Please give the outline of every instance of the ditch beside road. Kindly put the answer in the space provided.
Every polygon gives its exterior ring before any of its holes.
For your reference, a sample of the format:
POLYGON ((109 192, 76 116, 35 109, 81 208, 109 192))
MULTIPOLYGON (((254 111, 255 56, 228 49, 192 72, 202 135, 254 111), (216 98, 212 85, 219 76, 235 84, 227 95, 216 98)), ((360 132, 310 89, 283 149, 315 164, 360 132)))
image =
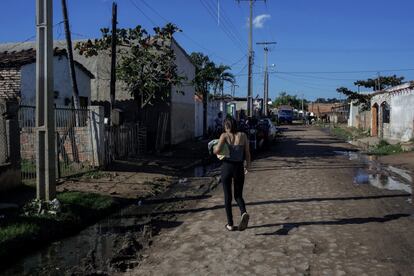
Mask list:
MULTIPOLYGON (((21 258, 20 267, 15 272, 19 274, 25 274, 38 273, 39 265, 47 268, 44 272, 54 266, 64 268, 67 263, 59 263, 56 259, 66 260, 66 255, 55 254, 56 258, 41 257, 44 261, 38 264, 35 260, 51 250, 55 250, 57 244, 63 244, 61 249, 74 249, 63 241, 63 237, 75 234, 83 228, 125 206, 141 206, 143 202, 162 196, 172 195, 177 191, 194 188, 192 184, 196 185, 193 196, 198 196, 206 191, 202 190, 214 182, 208 178, 202 180, 193 178, 205 175, 206 171, 212 169, 210 157, 206 154, 207 148, 206 141, 194 141, 184 145, 179 145, 159 155, 146 156, 141 159, 115 162, 108 171, 93 171, 78 177, 67 179, 58 185, 58 197, 63 205, 63 212, 56 217, 45 215, 31 217, 10 215, 1 218, 0 225, 6 227, 6 231, 0 231, 0 242, 10 246, 2 249, 8 250, 7 256, 10 261, 15 261, 21 258), (33 226, 35 231, 24 233, 26 225, 33 226), (24 256, 29 252, 34 252, 38 248, 42 249, 28 257, 24 256), (100 201, 102 205, 96 204, 92 201, 100 201), (83 201, 89 201, 94 198, 96 198, 89 203, 83 201), (8 225, 9 221, 14 225, 8 225), (51 241, 56 241, 51 245, 51 241)), ((20 189, 0 197, 0 202, 17 204, 21 206, 31 200, 35 195, 35 188, 25 186, 20 189)), ((99 223, 81 232, 87 237, 97 235, 94 229, 99 228, 99 223)), ((84 253, 90 250, 84 246, 74 253, 78 260, 84 259, 84 253)), ((149 235, 153 221, 144 220, 147 229, 145 235, 149 235)), ((96 267, 105 271, 111 269, 110 265, 103 270, 102 265, 96 267)), ((9 262, 2 262, 1 267, 12 264, 9 262)), ((107 254, 103 263, 112 258, 107 254)), ((83 244, 91 245, 83 240, 83 244)))

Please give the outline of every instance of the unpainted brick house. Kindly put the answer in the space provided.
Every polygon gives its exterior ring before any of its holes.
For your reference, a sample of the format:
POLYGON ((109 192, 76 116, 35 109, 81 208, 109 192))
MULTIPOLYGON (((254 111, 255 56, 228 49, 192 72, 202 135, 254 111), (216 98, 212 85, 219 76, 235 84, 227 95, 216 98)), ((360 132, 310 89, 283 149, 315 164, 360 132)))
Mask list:
MULTIPOLYGON (((35 105, 36 97, 36 51, 31 48, 18 51, 6 51, 0 52, 0 97, 7 98, 15 98, 19 99, 21 104, 28 105, 35 105)), ((65 49, 61 49, 55 48, 54 53, 53 65, 55 104, 62 106, 69 106, 72 102, 72 89, 68 61, 65 49)), ((88 106, 90 102, 91 88, 91 81, 94 77, 92 73, 79 63, 75 61, 75 69, 78 85, 81 106, 88 106)))

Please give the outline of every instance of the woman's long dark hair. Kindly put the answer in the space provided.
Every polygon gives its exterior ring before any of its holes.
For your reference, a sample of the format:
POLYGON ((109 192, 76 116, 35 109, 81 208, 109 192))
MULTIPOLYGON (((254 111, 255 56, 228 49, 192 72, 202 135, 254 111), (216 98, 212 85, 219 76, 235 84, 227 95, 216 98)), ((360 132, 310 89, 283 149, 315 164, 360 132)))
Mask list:
POLYGON ((236 134, 237 132, 237 123, 235 119, 231 117, 227 117, 224 121, 224 127, 225 129, 229 129, 232 134, 236 134))

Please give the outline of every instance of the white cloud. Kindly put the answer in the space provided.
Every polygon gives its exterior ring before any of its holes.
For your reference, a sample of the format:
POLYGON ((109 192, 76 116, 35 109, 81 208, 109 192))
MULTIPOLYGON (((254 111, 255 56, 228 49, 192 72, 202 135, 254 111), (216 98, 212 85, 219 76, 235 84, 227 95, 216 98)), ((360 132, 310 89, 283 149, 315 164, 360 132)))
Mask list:
POLYGON ((264 24, 266 20, 271 18, 271 15, 269 14, 263 14, 256 16, 253 20, 253 24, 254 28, 263 28, 264 26, 264 24))

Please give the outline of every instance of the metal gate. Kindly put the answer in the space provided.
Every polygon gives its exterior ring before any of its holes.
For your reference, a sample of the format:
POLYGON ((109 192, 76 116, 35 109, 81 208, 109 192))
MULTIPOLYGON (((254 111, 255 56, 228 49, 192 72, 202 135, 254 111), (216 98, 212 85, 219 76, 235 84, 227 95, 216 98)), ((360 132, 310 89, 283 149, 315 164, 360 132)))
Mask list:
MULTIPOLYGON (((93 150, 90 135, 90 112, 86 108, 76 109, 68 107, 55 107, 56 143, 56 172, 57 178, 66 177, 85 172, 92 169, 93 150)), ((35 106, 21 105, 19 109, 20 140, 21 146, 21 168, 22 180, 27 183, 34 183, 36 179, 36 133, 35 120, 36 110, 35 106)))
POLYGON ((105 129, 105 150, 106 156, 105 161, 108 166, 112 161, 117 160, 125 160, 131 158, 135 158, 139 157, 143 155, 146 149, 147 140, 146 142, 147 133, 146 128, 137 122, 136 124, 130 124, 119 126, 107 126, 105 129))
POLYGON ((6 108, 5 103, 0 103, 0 165, 5 164, 8 162, 9 158, 9 151, 7 130, 6 119, 3 115, 6 112, 6 108))

